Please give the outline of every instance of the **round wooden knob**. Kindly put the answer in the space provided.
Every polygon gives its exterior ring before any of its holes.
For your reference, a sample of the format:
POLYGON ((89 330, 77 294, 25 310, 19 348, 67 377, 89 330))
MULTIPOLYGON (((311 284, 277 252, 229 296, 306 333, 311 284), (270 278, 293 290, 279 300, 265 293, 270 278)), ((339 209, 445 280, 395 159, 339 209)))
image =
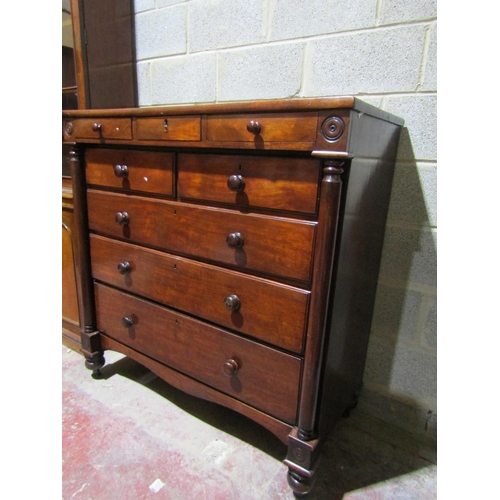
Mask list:
POLYGON ((120 274, 124 275, 125 274, 130 272, 131 270, 131 266, 129 262, 125 261, 120 263, 119 263, 117 267, 120 274))
POLYGON ((240 306, 240 300, 237 295, 228 295, 224 300, 224 305, 227 310, 233 312, 239 310, 240 306))
POLYGON ((129 216, 127 212, 117 212, 115 215, 115 222, 121 225, 125 225, 129 223, 129 216))
POLYGON ((233 232, 235 233, 231 233, 227 236, 226 241, 227 245, 232 248, 240 248, 243 246, 244 242, 243 235, 239 232, 233 232))
POLYGON ((239 367, 237 361, 233 359, 230 359, 224 363, 223 366, 223 370, 224 374, 230 377, 236 375, 238 371, 239 367))
POLYGON ((132 326, 133 325, 133 321, 132 317, 128 316, 122 318, 122 323, 124 327, 128 328, 132 326))
POLYGON ((229 189, 233 191, 240 192, 244 190, 245 186, 245 181, 242 175, 232 175, 228 178, 227 183, 227 185, 229 189))
POLYGON ((261 126, 259 122, 257 121, 252 120, 248 122, 247 126, 247 130, 255 135, 259 135, 261 131, 261 126))
POLYGON ((125 165, 115 165, 114 168, 114 173, 117 178, 127 178, 128 176, 128 167, 125 165))
POLYGON ((102 125, 99 123, 93 123, 92 126, 92 130, 95 132, 100 132, 102 129, 102 125))

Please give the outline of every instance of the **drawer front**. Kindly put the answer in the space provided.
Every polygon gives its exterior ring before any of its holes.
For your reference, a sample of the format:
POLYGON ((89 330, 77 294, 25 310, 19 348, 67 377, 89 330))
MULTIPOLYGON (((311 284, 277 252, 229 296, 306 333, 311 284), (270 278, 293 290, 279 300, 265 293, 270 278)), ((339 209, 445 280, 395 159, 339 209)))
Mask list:
POLYGON ((134 135, 136 139, 143 140, 185 141, 199 141, 201 138, 201 122, 199 116, 176 116, 172 117, 137 118, 135 121, 135 130, 134 135))
POLYGON ((173 157, 172 153, 145 151, 98 149, 87 149, 86 154, 86 176, 88 184, 150 193, 162 194, 172 196, 173 192, 173 157))
POLYGON ((306 112, 302 113, 289 113, 222 115, 207 116, 207 141, 240 142, 312 142, 316 141, 317 122, 318 116, 316 112, 306 112))
POLYGON ((310 278, 313 247, 316 223, 252 214, 242 214, 237 212, 127 195, 88 190, 89 227, 93 231, 181 254, 197 257, 230 265, 243 270, 251 270, 308 282, 310 278), (119 225, 116 221, 116 215, 127 213, 128 223, 119 225))
POLYGON ((301 353, 308 307, 309 292, 296 288, 230 271, 126 243, 91 235, 91 250, 92 272, 94 278, 126 291, 134 293, 245 334, 291 351, 301 353))
POLYGON ((258 207, 311 214, 316 213, 320 168, 320 160, 305 158, 290 158, 274 157, 186 154, 180 153, 178 157, 178 182, 179 196, 183 198, 231 204, 241 207, 258 207))
POLYGON ((95 291, 98 328, 101 332, 134 349, 242 401, 291 424, 295 424, 301 367, 301 360, 296 357, 259 344, 162 307, 98 284, 95 291))
POLYGON ((107 118, 85 119, 73 119, 73 131, 72 136, 76 138, 103 139, 132 139, 131 119, 127 118, 107 118))

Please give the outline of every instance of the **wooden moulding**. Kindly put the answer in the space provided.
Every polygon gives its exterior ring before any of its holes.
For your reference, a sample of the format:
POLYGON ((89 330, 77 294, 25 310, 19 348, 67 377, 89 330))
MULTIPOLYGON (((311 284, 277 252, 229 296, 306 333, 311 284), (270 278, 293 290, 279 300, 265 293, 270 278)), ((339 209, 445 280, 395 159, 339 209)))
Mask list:
POLYGON ((365 103, 352 96, 337 96, 339 97, 290 99, 276 100, 265 100, 249 102, 217 103, 212 103, 185 105, 155 106, 136 108, 102 109, 86 110, 69 110, 63 111, 63 117, 87 117, 152 116, 205 114, 224 113, 278 112, 331 109, 332 111, 343 108, 348 109, 354 109, 362 113, 389 121, 397 125, 402 125, 404 121, 371 105, 365 103))

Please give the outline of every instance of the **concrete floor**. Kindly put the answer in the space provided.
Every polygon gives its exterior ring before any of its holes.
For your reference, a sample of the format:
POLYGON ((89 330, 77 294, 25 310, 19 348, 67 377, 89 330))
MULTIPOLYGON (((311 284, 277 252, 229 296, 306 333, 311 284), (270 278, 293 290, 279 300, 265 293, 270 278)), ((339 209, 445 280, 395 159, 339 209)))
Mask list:
MULTIPOLYGON (((284 445, 267 431, 251 421, 225 408, 187 395, 169 386, 141 365, 117 353, 107 351, 102 380, 93 380, 84 365, 82 356, 63 345, 62 351, 63 397, 62 433, 63 439, 62 500, 139 500, 143 499, 188 500, 274 500, 294 498, 286 480, 287 468, 281 463, 287 453, 284 445)), ((335 431, 328 439, 318 468, 316 485, 308 498, 314 500, 435 499, 437 474, 435 443, 424 443, 354 410, 350 417, 340 421, 335 431)))

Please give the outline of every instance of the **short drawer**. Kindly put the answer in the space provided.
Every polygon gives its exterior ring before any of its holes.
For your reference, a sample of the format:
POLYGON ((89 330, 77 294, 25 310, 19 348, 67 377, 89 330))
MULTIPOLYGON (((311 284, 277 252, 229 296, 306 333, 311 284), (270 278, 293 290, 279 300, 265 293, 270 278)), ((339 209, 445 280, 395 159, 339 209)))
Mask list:
POLYGON ((65 133, 72 129, 71 136, 75 138, 102 139, 131 139, 132 135, 131 122, 130 118, 100 118, 92 119, 82 118, 71 121, 72 126, 68 128, 67 121, 65 125, 65 133))
POLYGON ((178 182, 179 194, 181 198, 229 204, 241 207, 254 207, 311 214, 316 213, 320 168, 320 162, 316 159, 234 155, 193 154, 181 153, 178 157, 178 182))
POLYGON ((97 325, 102 333, 150 357, 221 391, 291 424, 295 424, 302 359, 240 337, 223 330, 149 302, 98 284, 95 289, 97 325))
POLYGON ((231 210, 213 208, 129 195, 103 192, 89 189, 87 194, 90 229, 98 233, 177 253, 228 265, 242 270, 260 272, 279 277, 284 277, 306 282, 310 281, 316 223, 256 214, 246 214, 231 210))
POLYGON ((305 112, 303 113, 280 113, 213 115, 207 117, 207 140, 222 142, 296 142, 314 142, 316 138, 318 116, 316 112, 305 112))
POLYGON ((201 138, 201 120, 199 116, 174 116, 170 117, 136 118, 135 123, 134 137, 139 140, 172 141, 199 141, 201 138))
POLYGON ((86 177, 88 185, 104 186, 126 190, 160 194, 171 196, 173 192, 173 157, 171 153, 147 151, 104 149, 86 149, 86 177))
POLYGON ((231 271, 153 250, 95 235, 90 236, 92 273, 95 279, 193 315, 299 354, 302 350, 310 292, 293 287, 231 271))

